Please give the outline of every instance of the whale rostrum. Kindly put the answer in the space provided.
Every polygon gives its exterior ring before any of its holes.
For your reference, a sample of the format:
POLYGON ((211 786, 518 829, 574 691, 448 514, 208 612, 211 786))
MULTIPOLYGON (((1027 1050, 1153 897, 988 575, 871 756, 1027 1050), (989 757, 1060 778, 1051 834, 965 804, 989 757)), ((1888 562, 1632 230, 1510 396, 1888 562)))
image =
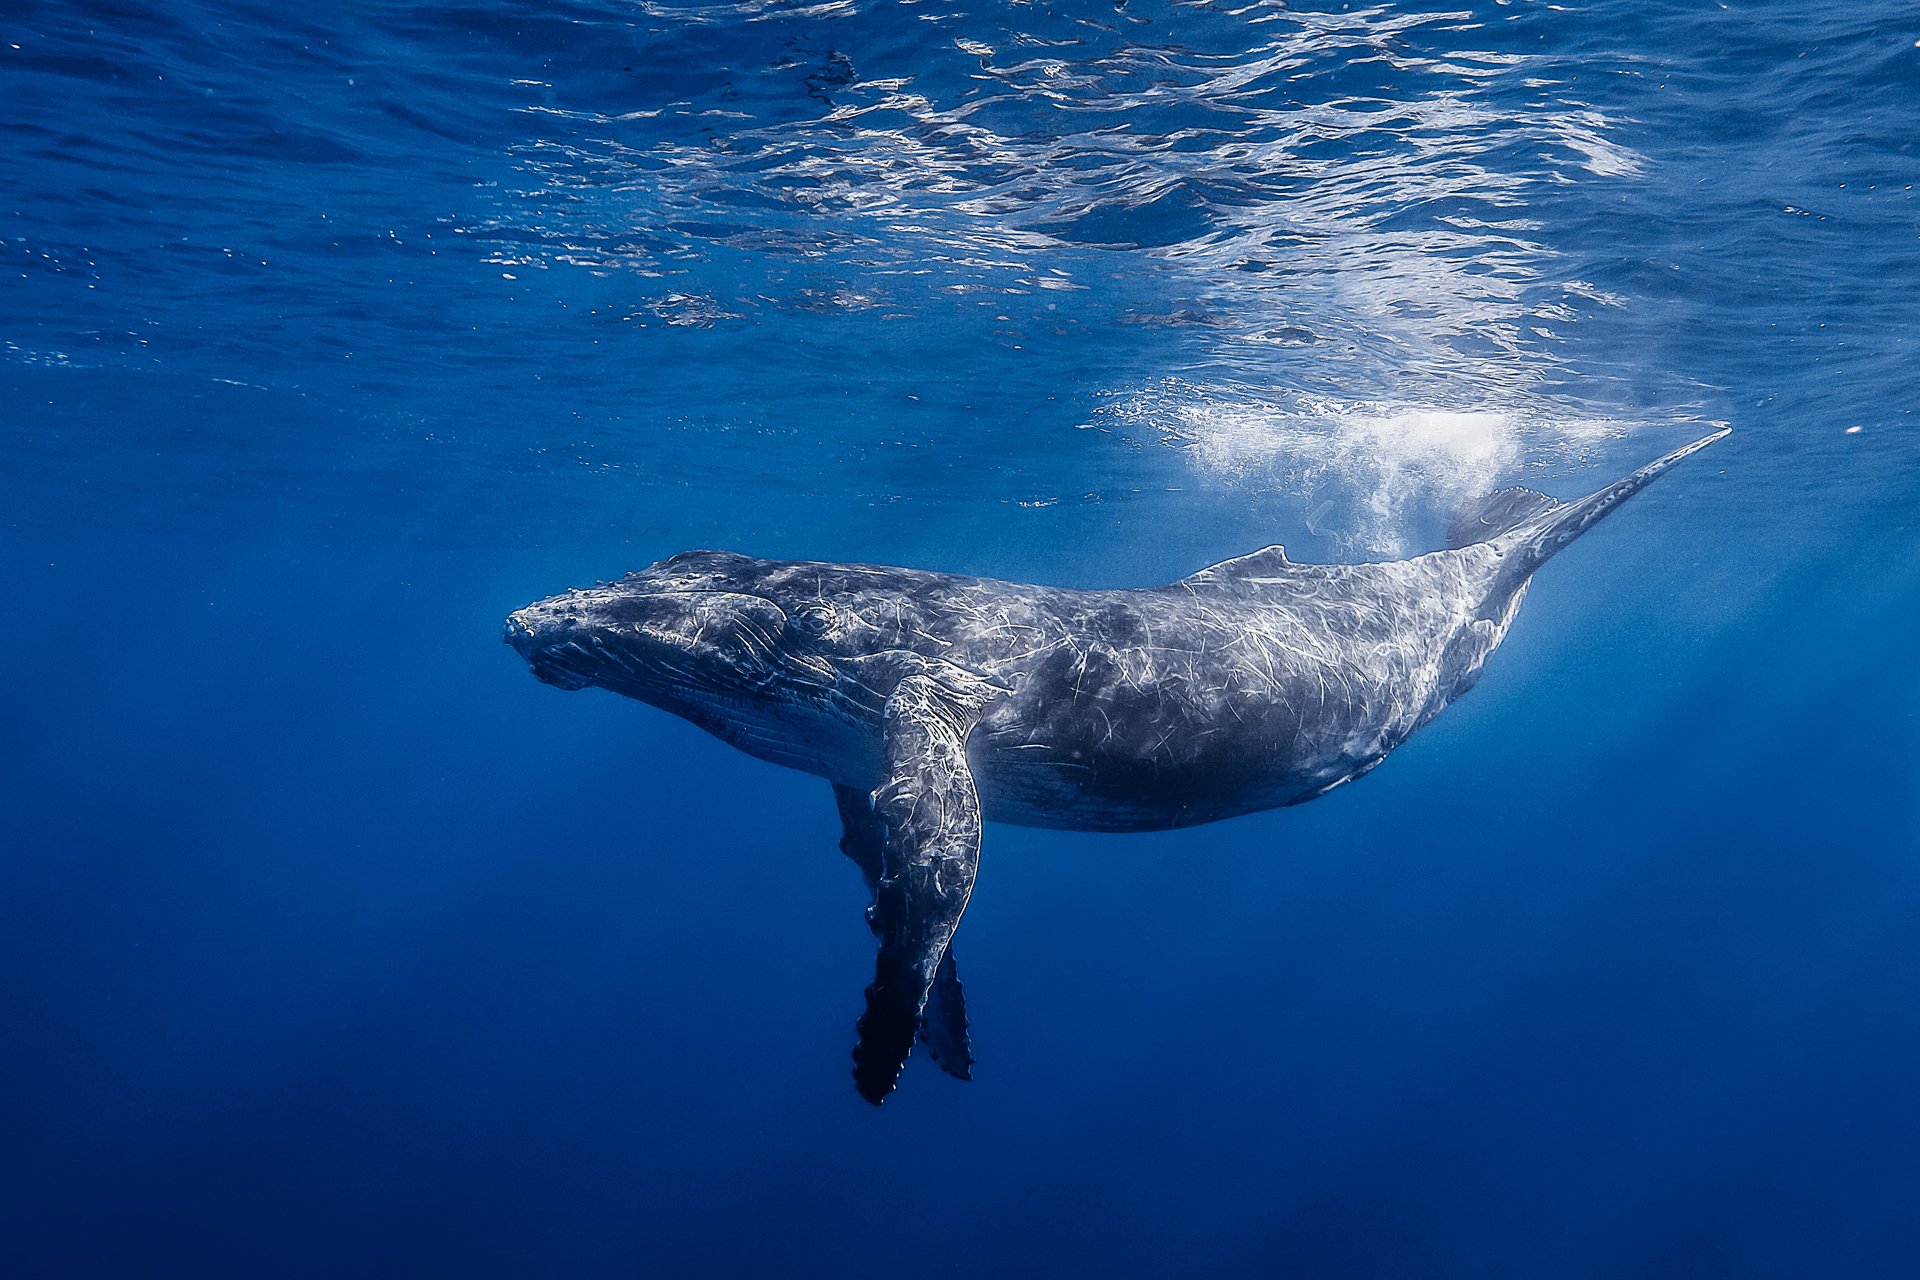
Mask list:
POLYGON ((1457 516, 1443 550, 1399 562, 1345 565, 1294 564, 1277 545, 1211 566, 1163 587, 1077 591, 897 567, 761 559, 723 551, 684 551, 621 580, 544 599, 510 615, 505 636, 542 681, 564 688, 602 687, 682 716, 749 754, 831 782, 845 829, 841 847, 865 876, 878 955, 854 1054, 856 1088, 876 1105, 892 1090, 917 1036, 947 1072, 966 1079, 973 1064, 952 942, 977 874, 983 820, 1090 831, 1144 831, 1193 825, 1312 799, 1363 775, 1472 685, 1511 624, 1535 570, 1676 462, 1726 434, 1722 428, 1570 504, 1522 488, 1496 491, 1457 516))

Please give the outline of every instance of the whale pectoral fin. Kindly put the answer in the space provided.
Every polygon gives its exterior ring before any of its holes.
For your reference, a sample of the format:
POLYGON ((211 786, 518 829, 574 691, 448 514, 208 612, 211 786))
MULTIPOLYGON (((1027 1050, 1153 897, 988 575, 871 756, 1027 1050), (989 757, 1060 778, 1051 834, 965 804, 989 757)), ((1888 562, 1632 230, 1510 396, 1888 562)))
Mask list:
POLYGON ((936 975, 920 1027, 920 1040, 927 1046, 930 1056, 943 1071, 956 1079, 971 1080, 972 1054, 963 991, 950 945, 936 975))
MULTIPOLYGON (((950 943, 938 970, 922 1015, 919 1037, 940 1069, 957 1079, 970 1080, 973 1061, 963 993, 950 943)), ((860 868, 871 896, 875 891, 881 875, 885 828, 873 811, 871 794, 835 783, 833 790, 843 825, 840 849, 860 868)))
MULTIPOLYGON (((974 882, 982 828, 979 800, 965 752, 965 739, 985 699, 980 693, 927 673, 903 678, 885 706, 885 779, 873 794, 873 811, 882 828, 881 867, 871 919, 880 942, 874 981, 868 988, 854 1053, 856 1087, 862 1096, 877 1106, 893 1088, 916 1037, 974 882)), ((962 1013, 956 977, 949 986, 956 999, 949 1007, 945 990, 936 999, 937 1021, 944 1033, 947 1013, 962 1013)))
POLYGON ((843 853, 859 867, 870 894, 875 890, 881 874, 884 829, 873 811, 871 794, 836 783, 833 787, 836 803, 843 825, 843 832, 839 847, 843 853))

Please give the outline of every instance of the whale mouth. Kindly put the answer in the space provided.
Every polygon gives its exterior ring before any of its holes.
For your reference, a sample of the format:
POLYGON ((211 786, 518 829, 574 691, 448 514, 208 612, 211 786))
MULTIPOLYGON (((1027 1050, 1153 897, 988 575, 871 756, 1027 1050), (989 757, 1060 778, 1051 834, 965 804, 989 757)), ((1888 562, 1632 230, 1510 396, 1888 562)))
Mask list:
POLYGON ((571 616, 557 616, 542 602, 508 616, 503 638, 527 663, 533 675, 543 683, 571 692, 593 686, 610 688, 648 701, 661 692, 676 690, 696 699, 704 693, 701 682, 684 667, 684 637, 643 622, 633 626, 625 637, 611 637, 571 616))
POLYGON ((556 637, 550 628, 540 628, 525 616, 528 611, 523 610, 508 616, 502 640, 521 655, 537 679, 546 684, 569 691, 585 688, 591 683, 589 673, 593 659, 587 649, 575 639, 556 637))
MULTIPOLYGON (((568 691, 598 686, 688 715, 700 709, 712 711, 725 696, 761 698, 784 669, 783 637, 789 619, 777 604, 753 593, 697 589, 656 590, 626 584, 561 594, 529 605, 507 616, 503 640, 524 658, 537 680, 568 691)), ((831 684, 832 669, 824 664, 803 665, 811 685, 831 684)))
POLYGON ((567 655, 542 651, 528 658, 529 667, 535 677, 543 683, 568 691, 575 691, 588 687, 592 680, 568 662, 567 655))

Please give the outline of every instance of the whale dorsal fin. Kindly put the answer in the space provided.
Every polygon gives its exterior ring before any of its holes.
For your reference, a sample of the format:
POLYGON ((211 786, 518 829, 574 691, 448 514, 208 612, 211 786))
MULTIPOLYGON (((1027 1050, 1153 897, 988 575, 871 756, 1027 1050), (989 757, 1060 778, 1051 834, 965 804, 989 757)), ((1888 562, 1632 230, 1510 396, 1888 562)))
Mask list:
POLYGON ((1281 575, 1294 566, 1287 556, 1283 546, 1275 544, 1256 551, 1211 565, 1181 579, 1181 583, 1197 585, 1255 580, 1264 577, 1281 575))
POLYGON ((1489 540, 1561 505, 1558 501, 1545 494, 1523 487, 1513 486, 1492 491, 1464 505, 1456 514, 1447 531, 1446 548, 1454 549, 1489 540))

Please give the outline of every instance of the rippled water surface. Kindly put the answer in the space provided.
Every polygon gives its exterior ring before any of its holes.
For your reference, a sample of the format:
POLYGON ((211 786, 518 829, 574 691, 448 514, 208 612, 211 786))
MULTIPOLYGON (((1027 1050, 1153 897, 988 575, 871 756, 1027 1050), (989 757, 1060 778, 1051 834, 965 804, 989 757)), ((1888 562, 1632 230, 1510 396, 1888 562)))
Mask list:
POLYGON ((17 1275, 604 1274, 1910 1276, 1920 1253, 1920 668, 1920 359, 1920 14, 1898 2, 1021 3, 57 4, 20 0, 0 12, 0 574, 13 608, 1 636, 0 959, 9 1007, 0 1268, 17 1275), (881 1112, 852 1094, 846 1056, 872 946, 824 785, 750 760, 636 703, 541 688, 497 641, 507 610, 690 546, 915 565, 1077 586, 1150 584, 1276 540, 1298 560, 1389 559, 1430 549, 1460 502, 1514 480, 1570 497, 1720 423, 1734 432, 1547 569, 1483 685, 1362 784, 1304 808, 1164 836, 1102 837, 991 827, 965 930, 978 1079, 960 1086, 916 1059, 881 1112))

